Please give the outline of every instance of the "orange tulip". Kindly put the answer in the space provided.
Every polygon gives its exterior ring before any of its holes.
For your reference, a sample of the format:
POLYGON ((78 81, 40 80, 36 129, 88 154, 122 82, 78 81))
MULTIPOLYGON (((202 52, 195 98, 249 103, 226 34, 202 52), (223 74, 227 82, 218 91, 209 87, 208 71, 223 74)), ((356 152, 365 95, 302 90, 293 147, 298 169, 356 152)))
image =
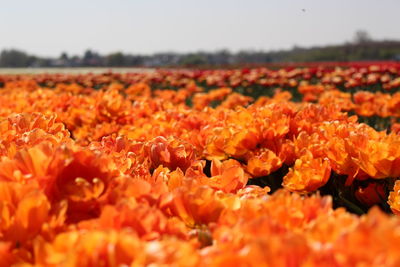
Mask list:
POLYGON ((288 189, 292 191, 303 192, 311 192, 316 190, 325 184, 328 180, 330 176, 331 172, 331 168, 328 159, 314 158, 310 151, 306 151, 305 154, 295 161, 295 164, 293 168, 290 168, 289 172, 283 179, 283 186, 288 189))
POLYGON ((0 222, 0 235, 3 240, 10 241, 18 246, 39 234, 43 225, 49 218, 50 208, 50 204, 45 195, 33 184, 20 185, 20 184, 12 182, 0 182, 0 222))
POLYGON ((261 151, 261 153, 252 157, 248 160, 247 170, 253 177, 257 177, 266 176, 270 174, 278 169, 282 166, 282 162, 280 158, 273 152, 270 150, 264 150, 266 151, 261 151))
POLYGON ((145 144, 145 153, 149 158, 153 169, 161 165, 170 168, 172 171, 179 167, 181 170, 185 171, 192 163, 194 159, 194 151, 193 147, 189 144, 185 142, 180 142, 174 139, 167 139, 163 137, 159 136, 145 144))
POLYGON ((400 180, 397 180, 395 183, 393 190, 390 192, 388 200, 388 204, 389 204, 391 209, 395 214, 400 215, 400 180))

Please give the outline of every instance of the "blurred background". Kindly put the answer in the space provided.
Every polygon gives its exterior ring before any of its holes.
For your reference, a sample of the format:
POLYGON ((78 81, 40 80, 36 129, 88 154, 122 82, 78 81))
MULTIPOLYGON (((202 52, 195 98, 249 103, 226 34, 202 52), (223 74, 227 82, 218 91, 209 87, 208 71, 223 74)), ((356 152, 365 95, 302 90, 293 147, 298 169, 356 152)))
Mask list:
POLYGON ((282 0, 278 1, 258 0, 205 0, 201 1, 189 0, 89 0, 83 1, 16 0, 3 2, 0 11, 0 68, 79 67, 179 67, 202 66, 206 67, 251 64, 272 64, 282 62, 347 61, 400 60, 400 0, 342 0, 332 1, 310 0, 282 0))

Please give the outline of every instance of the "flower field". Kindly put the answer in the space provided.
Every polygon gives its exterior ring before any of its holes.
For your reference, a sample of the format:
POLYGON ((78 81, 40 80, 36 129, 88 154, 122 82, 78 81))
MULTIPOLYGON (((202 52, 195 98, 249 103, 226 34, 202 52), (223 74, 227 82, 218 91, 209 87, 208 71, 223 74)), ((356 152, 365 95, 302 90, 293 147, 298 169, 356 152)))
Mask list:
POLYGON ((400 266, 400 82, 400 63, 380 62, 340 66, 315 65, 274 69, 263 68, 208 70, 161 70, 133 73, 0 75, 0 266, 318 266, 400 266))

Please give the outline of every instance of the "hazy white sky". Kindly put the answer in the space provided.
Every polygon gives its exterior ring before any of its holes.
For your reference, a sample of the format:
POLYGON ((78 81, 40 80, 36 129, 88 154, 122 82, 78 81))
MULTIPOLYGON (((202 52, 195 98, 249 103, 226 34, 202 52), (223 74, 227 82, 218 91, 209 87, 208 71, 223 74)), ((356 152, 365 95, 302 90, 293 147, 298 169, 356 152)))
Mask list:
POLYGON ((400 40, 400 0, 67 0, 2 0, 0 8, 0 49, 13 47, 35 54, 45 56, 58 56, 64 51, 71 55, 81 54, 88 48, 101 53, 120 51, 131 53, 149 53, 169 51, 184 52, 204 50, 209 51, 226 48, 235 51, 242 49, 260 49, 265 50, 289 48, 295 45, 306 46, 339 43, 351 40, 356 30, 361 29, 367 30, 373 38, 380 39, 387 38, 400 40))

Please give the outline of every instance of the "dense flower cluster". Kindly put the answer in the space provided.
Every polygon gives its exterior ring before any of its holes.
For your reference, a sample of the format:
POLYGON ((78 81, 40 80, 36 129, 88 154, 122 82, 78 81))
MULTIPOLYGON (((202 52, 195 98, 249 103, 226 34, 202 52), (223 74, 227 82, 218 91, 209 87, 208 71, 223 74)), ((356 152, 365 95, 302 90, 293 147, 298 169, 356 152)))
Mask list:
POLYGON ((350 91, 364 86, 370 89, 388 91, 397 90, 400 86, 400 63, 396 62, 375 62, 371 63, 365 62, 366 63, 333 64, 328 65, 320 64, 305 64, 306 66, 301 68, 293 66, 275 69, 267 68, 224 69, 206 70, 162 70, 153 71, 120 73, 86 74, 71 75, 69 74, 38 74, 33 77, 30 75, 0 75, 0 84, 4 84, 12 81, 33 80, 42 86, 53 87, 60 83, 74 83, 89 87, 97 88, 117 81, 124 84, 131 84, 143 82, 158 87, 166 86, 170 88, 179 88, 187 86, 193 81, 206 87, 246 87, 259 88, 256 86, 263 86, 296 87, 303 83, 330 85, 334 85, 345 90, 350 91))
POLYGON ((142 73, 67 76, 69 75, 3 76, 0 99, 0 266, 192 266, 400 266, 400 219, 383 211, 400 214, 400 139, 395 130, 389 133, 376 130, 346 112, 355 110, 355 114, 398 117, 399 93, 361 92, 343 92, 337 87, 341 82, 345 87, 352 79, 368 84, 380 82, 387 89, 399 81, 399 65, 389 65, 319 71, 308 69, 279 70, 161 71, 142 73), (236 91, 233 84, 263 80, 261 74, 274 76, 266 79, 285 79, 305 98, 300 102, 291 101, 293 93, 278 89, 270 96, 253 97, 236 91), (165 83, 179 88, 167 89, 154 89, 154 83, 165 83), (218 85, 217 89, 206 91, 201 82, 218 85), (312 77, 319 77, 320 84, 310 84, 312 77), (346 81, 335 82, 340 76, 346 81), (360 216, 352 213, 366 213, 360 216))

